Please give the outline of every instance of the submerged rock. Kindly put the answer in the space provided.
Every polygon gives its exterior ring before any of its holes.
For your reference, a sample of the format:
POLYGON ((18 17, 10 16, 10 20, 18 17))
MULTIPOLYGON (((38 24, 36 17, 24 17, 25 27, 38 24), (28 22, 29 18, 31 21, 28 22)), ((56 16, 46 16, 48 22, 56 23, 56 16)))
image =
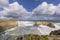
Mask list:
POLYGON ((5 29, 1 26, 0 27, 0 34, 2 31, 3 33, 5 29))

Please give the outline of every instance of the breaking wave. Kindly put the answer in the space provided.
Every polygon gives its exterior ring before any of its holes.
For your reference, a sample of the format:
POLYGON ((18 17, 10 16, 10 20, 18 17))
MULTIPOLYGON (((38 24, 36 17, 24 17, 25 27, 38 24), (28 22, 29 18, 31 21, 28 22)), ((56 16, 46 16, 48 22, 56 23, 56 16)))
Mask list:
POLYGON ((35 27, 33 22, 27 21, 21 21, 19 22, 18 20, 18 27, 13 30, 11 30, 5 33, 7 34, 11 35, 9 34, 14 35, 12 34, 17 35, 23 35, 31 33, 33 34, 44 35, 49 35, 50 32, 55 30, 59 30, 60 28, 60 23, 54 23, 55 27, 56 28, 52 28, 44 25, 40 25, 37 27, 35 27))

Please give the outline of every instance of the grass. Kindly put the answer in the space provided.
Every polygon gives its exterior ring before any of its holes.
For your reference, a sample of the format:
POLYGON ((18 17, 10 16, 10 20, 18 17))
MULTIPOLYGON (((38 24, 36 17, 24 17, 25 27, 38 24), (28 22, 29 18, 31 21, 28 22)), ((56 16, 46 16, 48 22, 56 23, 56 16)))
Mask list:
POLYGON ((13 39, 16 40, 60 40, 60 36, 54 35, 44 35, 46 36, 42 35, 38 35, 30 34, 29 35, 25 35, 22 37, 17 37, 13 39))

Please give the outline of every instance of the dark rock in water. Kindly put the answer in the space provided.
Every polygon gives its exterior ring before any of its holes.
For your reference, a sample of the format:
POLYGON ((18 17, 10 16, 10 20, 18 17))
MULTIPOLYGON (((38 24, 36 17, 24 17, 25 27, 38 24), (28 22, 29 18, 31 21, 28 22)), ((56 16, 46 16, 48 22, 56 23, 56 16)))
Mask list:
POLYGON ((58 30, 53 31, 49 34, 52 35, 60 35, 60 29, 58 30))
POLYGON ((52 23, 49 23, 46 25, 52 28, 55 28, 54 24, 52 23))
POLYGON ((0 33, 4 31, 5 30, 1 25, 0 28, 0 33))

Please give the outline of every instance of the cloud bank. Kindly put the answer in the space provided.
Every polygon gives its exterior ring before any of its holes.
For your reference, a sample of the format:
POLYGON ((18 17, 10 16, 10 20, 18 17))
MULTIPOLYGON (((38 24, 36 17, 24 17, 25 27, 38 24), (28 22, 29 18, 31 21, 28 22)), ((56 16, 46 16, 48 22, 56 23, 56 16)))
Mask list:
MULTIPOLYGON (((32 12, 32 19, 35 20, 33 19, 38 20, 60 20, 60 4, 57 5, 51 4, 46 3, 48 2, 44 2, 42 3, 39 5, 37 5, 39 6, 35 8, 32 12)), ((30 19, 31 19, 31 18, 30 17, 30 19)))
POLYGON ((60 20, 60 4, 56 5, 52 4, 48 4, 47 2, 43 2, 34 9, 33 10, 32 12, 28 12, 23 6, 23 5, 18 4, 18 2, 14 2, 10 4, 9 4, 8 0, 0 0, 0 7, 3 7, 4 9, 5 10, 0 11, 0 20, 60 20))
POLYGON ((57 16, 59 14, 60 16, 60 10, 59 12, 60 6, 60 4, 56 5, 52 4, 48 4, 47 2, 43 2, 43 3, 38 6, 38 7, 33 10, 33 12, 37 12, 41 14, 47 14, 54 15, 56 12, 57 16))
POLYGON ((11 4, 10 3, 8 7, 4 7, 4 10, 2 11, 0 11, 0 17, 1 15, 0 19, 2 20, 4 19, 11 20, 9 19, 14 20, 18 20, 16 19, 20 20, 24 15, 28 13, 28 11, 21 5, 20 5, 16 2, 15 2, 11 4))

